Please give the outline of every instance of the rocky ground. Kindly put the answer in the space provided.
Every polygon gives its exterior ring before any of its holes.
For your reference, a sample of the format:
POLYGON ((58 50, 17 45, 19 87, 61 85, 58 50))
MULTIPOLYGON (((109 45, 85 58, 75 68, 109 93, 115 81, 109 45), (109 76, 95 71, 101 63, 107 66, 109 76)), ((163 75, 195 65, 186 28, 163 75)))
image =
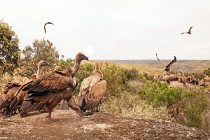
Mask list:
POLYGON ((113 115, 114 114, 102 113, 96 113, 92 116, 82 117, 78 116, 75 112, 67 110, 55 110, 52 114, 52 119, 51 121, 46 118, 47 114, 46 113, 33 115, 23 118, 18 115, 13 116, 9 118, 4 119, 0 116, 0 140, 4 140, 16 139, 27 140, 31 139, 58 140, 68 139, 75 140, 120 140, 141 140, 139 139, 148 140, 208 140, 208 135, 203 131, 199 129, 186 127, 180 125, 175 122, 167 122, 150 120, 140 119, 127 118, 113 115))

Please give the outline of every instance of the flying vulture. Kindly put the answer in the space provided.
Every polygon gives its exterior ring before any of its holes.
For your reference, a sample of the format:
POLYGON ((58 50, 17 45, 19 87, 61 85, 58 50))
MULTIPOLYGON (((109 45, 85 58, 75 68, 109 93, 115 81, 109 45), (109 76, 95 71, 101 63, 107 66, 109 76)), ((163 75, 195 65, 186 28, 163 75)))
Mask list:
POLYGON ((180 34, 186 34, 184 33, 188 34, 191 34, 191 31, 193 27, 194 26, 190 27, 188 31, 187 32, 183 32, 180 34))
POLYGON ((53 25, 55 25, 51 22, 46 22, 44 25, 44 31, 46 35, 46 25, 50 24, 53 25))
POLYGON ((160 60, 158 57, 158 56, 156 52, 156 57, 159 62, 160 60))

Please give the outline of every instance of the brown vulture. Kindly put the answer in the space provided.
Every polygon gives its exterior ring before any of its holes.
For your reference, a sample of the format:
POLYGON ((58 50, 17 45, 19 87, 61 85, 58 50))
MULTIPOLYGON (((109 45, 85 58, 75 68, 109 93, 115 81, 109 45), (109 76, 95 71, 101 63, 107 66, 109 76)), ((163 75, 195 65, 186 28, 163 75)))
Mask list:
POLYGON ((166 72, 170 71, 170 68, 172 64, 176 62, 176 56, 174 56, 174 59, 166 66, 165 70, 166 72))
POLYGON ((72 97, 72 93, 74 89, 75 89, 77 84, 76 79, 72 76, 75 76, 80 67, 80 64, 82 60, 88 60, 88 56, 87 58, 83 53, 78 53, 76 56, 74 69, 68 68, 63 72, 55 71, 45 74, 41 76, 23 89, 28 91, 21 108, 20 116, 26 116, 28 107, 36 103, 43 103, 47 109, 49 113, 48 117, 51 119, 51 113, 54 107, 63 100, 67 100, 69 107, 70 107, 79 114, 82 115, 89 115, 92 113, 88 113, 81 111, 78 105, 77 105, 72 97))
POLYGON ((104 97, 105 91, 106 93, 106 89, 107 83, 106 85, 106 80, 103 80, 103 75, 100 69, 101 67, 99 62, 96 62, 95 65, 95 69, 92 74, 92 75, 84 79, 80 87, 79 98, 78 102, 81 110, 86 111, 86 110, 99 111, 99 108, 102 103, 106 97, 104 97))
POLYGON ((10 111, 9 104, 10 106, 10 103, 13 99, 16 92, 19 88, 21 85, 18 83, 13 83, 15 82, 11 83, 12 82, 8 83, 6 83, 8 84, 4 86, 4 89, 2 93, 4 97, 2 102, 0 106, 0 109, 3 115, 6 116, 10 116, 14 114, 16 112, 14 111, 10 111))
POLYGON ((44 25, 44 31, 46 35, 46 25, 50 24, 55 25, 51 22, 46 22, 44 25))
POLYGON ((190 34, 191 36, 191 31, 193 27, 194 26, 190 27, 188 31, 187 32, 183 32, 180 34, 185 34, 183 33, 190 34))
MULTIPOLYGON (((6 94, 3 102, 0 107, 0 111, 2 108, 4 111, 4 113, 2 113, 6 116, 10 116, 13 115, 16 111, 16 110, 20 108, 20 104, 21 105, 26 94, 26 91, 21 91, 23 90, 21 89, 27 85, 32 82, 32 80, 28 82, 22 85, 21 85, 18 83, 9 83, 5 86, 4 91, 5 89, 4 93, 6 94)), ((45 61, 41 60, 38 64, 38 69, 37 74, 32 75, 32 78, 36 79, 37 78, 41 75, 43 66, 49 65, 49 63, 45 61)))

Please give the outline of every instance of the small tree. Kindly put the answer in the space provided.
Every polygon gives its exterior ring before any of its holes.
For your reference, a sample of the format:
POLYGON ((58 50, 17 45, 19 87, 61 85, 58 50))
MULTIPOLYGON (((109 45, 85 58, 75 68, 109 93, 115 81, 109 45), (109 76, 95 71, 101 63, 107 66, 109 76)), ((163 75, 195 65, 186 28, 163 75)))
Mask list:
POLYGON ((40 60, 44 60, 51 64, 51 67, 55 67, 53 65, 57 63, 59 60, 59 54, 55 47, 53 47, 53 45, 44 39, 40 40, 36 40, 33 42, 33 46, 26 46, 22 52, 23 56, 22 60, 21 61, 21 75, 24 76, 29 77, 33 74, 36 73, 37 69, 37 65, 40 60))
POLYGON ((12 74, 14 70, 18 65, 18 62, 20 58, 20 50, 18 45, 19 41, 18 37, 12 29, 8 24, 8 23, 2 21, 4 20, 0 20, 0 74, 4 74, 5 72, 9 72, 7 73, 12 74))

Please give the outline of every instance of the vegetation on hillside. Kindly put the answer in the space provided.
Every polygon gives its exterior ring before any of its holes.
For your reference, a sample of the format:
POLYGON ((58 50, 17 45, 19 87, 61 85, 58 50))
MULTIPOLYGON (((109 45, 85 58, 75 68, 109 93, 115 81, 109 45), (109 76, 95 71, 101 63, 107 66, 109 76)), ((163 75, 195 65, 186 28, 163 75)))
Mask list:
MULTIPOLYGON (((113 113, 118 114, 135 117, 153 118, 160 119, 169 119, 173 115, 179 123, 189 126, 201 127, 201 114, 207 109, 208 103, 204 89, 189 89, 170 87, 167 83, 163 83, 158 81, 152 81, 152 75, 146 72, 142 73, 141 69, 133 67, 123 67, 113 64, 105 62, 102 66, 102 70, 104 78, 107 82, 107 90, 106 95, 108 98, 106 102, 102 105, 102 110, 113 113)), ((45 69, 46 72, 53 69, 57 64, 63 68, 74 65, 74 60, 70 59, 64 60, 59 58, 59 54, 55 47, 44 39, 38 40, 34 40, 32 46, 26 46, 22 52, 22 56, 20 59, 20 52, 18 46, 18 37, 8 24, 0 21, 0 64, 1 71, 4 75, 0 80, 1 85, 14 80, 18 75, 19 79, 29 78, 32 74, 36 73, 37 67, 37 63, 41 60, 45 60, 52 64, 49 68, 45 69), (13 72, 16 69, 15 77, 13 72), (17 66, 19 62, 21 66, 17 66)), ((91 61, 91 63, 82 64, 80 69, 76 76, 78 79, 78 86, 74 93, 76 96, 78 93, 80 85, 83 79, 91 75, 94 68, 91 61)), ((205 70, 205 74, 210 75, 210 68, 205 70)), ((197 73, 197 77, 202 77, 203 75, 197 73)))

